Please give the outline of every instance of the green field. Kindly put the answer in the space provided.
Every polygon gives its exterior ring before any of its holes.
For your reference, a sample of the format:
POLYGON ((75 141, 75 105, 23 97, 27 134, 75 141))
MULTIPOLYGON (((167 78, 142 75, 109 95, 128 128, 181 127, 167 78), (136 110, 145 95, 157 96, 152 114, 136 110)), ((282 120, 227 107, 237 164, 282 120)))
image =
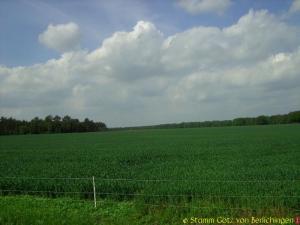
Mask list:
POLYGON ((271 125, 267 126, 179 129, 164 129, 91 133, 0 136, 0 193, 4 195, 33 194, 45 197, 68 197, 74 199, 93 199, 91 177, 95 175, 96 181, 97 198, 101 200, 128 201, 135 201, 146 204, 195 205, 200 208, 205 207, 224 209, 246 209, 266 211, 273 209, 292 211, 300 209, 300 125, 271 125), (88 178, 86 179, 39 179, 41 178, 88 178))

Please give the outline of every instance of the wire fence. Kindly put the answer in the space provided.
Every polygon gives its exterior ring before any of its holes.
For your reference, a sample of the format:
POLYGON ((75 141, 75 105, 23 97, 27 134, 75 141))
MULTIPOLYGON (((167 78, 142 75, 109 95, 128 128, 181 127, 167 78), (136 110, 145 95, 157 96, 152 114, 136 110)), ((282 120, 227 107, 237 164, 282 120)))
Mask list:
MULTIPOLYGON (((97 197, 98 196, 104 195, 131 196, 137 196, 158 197, 185 197, 202 198, 203 196, 204 195, 191 194, 193 195, 183 194, 153 194, 135 193, 131 193, 111 192, 96 192, 97 197)), ((36 193, 55 194, 94 194, 94 192, 89 192, 69 191, 57 191, 37 190, 28 190, 4 189, 0 189, 0 193, 2 192, 6 192, 11 193, 9 192, 26 193, 36 193)), ((300 196, 296 195, 290 195, 292 196, 284 195, 206 195, 206 197, 217 198, 223 197, 228 198, 295 198, 300 199, 300 196)))
MULTIPOLYGON (((96 199, 97 197, 106 196, 131 196, 129 197, 142 196, 156 198, 162 197, 167 198, 177 197, 188 198, 203 198, 203 195, 193 194, 162 194, 140 193, 105 192, 97 190, 96 192, 95 180, 100 181, 114 181, 123 182, 127 181, 142 182, 190 182, 191 180, 177 179, 144 179, 122 178, 111 178, 89 177, 49 177, 51 178, 43 177, 0 177, 0 180, 70 180, 80 180, 91 181, 92 189, 94 191, 65 191, 43 190, 35 190, 13 189, 0 189, 0 193, 3 195, 13 194, 33 194, 48 195, 52 194, 65 196, 72 195, 88 195, 92 197, 84 199, 68 199, 68 201, 75 202, 94 202, 95 208, 98 202, 103 202, 96 199)), ((300 195, 292 195, 294 194, 286 195, 227 195, 221 194, 219 195, 205 194, 205 198, 216 198, 245 199, 292 199, 296 199, 300 205, 300 195)), ((300 179, 288 180, 203 180, 197 179, 199 180, 192 180, 194 182, 213 183, 233 183, 235 184, 244 183, 248 184, 253 183, 260 183, 264 184, 269 183, 275 184, 300 183, 300 179)), ((151 204, 144 202, 143 205, 157 207, 169 207, 184 208, 207 209, 241 210, 257 210, 253 208, 241 207, 227 207, 205 206, 182 205, 167 203, 169 204, 151 204)), ((37 199, 40 200, 53 200, 50 198, 37 199)), ((293 211, 300 211, 300 209, 295 209, 294 207, 293 211)))
MULTIPOLYGON (((96 180, 101 181, 124 181, 145 182, 193 182, 214 183, 277 183, 296 182, 300 182, 300 179, 286 180, 269 180, 265 179, 261 180, 224 180, 219 179, 215 180, 199 179, 150 179, 144 179, 124 178, 110 178, 94 177, 96 180)), ((89 177, 49 177, 51 178, 43 177, 0 177, 0 179, 16 179, 21 180, 21 179, 42 180, 90 180, 93 178, 89 177)))

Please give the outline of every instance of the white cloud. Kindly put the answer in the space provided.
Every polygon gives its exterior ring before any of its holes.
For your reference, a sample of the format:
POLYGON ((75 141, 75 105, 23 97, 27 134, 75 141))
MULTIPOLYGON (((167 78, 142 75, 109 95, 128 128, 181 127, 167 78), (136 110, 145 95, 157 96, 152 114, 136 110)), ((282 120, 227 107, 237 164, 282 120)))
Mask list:
POLYGON ((182 70, 186 71, 189 70, 193 71, 197 68, 200 70, 208 70, 227 67, 230 68, 236 65, 250 65, 256 62, 264 59, 272 54, 285 51, 291 51, 297 47, 300 42, 298 37, 300 36, 299 29, 287 25, 265 11, 260 11, 256 12, 250 9, 249 13, 240 18, 236 24, 222 29, 214 27, 197 27, 175 35, 165 40, 164 46, 165 50, 161 61, 167 66, 168 70, 178 71, 182 70))
POLYGON ((163 34, 151 23, 143 21, 139 21, 134 27, 131 32, 117 32, 110 37, 104 40, 102 46, 89 54, 87 58, 92 65, 98 68, 104 67, 106 73, 113 77, 118 77, 118 79, 127 80, 142 78, 157 73, 157 69, 160 70, 161 66, 159 66, 160 52, 161 44, 163 40, 163 34))
POLYGON ((145 124, 180 121, 231 118, 236 116, 255 115, 262 113, 279 113, 299 109, 300 95, 300 38, 300 28, 288 25, 266 11, 251 11, 231 26, 222 29, 214 27, 196 27, 166 38, 152 23, 141 21, 136 24, 131 31, 116 32, 104 41, 100 47, 90 52, 80 50, 65 53, 58 59, 52 59, 45 63, 26 67, 0 67, 0 113, 4 115, 29 118, 37 115, 58 114, 70 114, 81 118, 88 117, 105 121, 111 126, 145 124))
POLYGON ((292 5, 291 3, 290 10, 289 8, 290 13, 295 13, 300 12, 300 0, 293 0, 292 5))
POLYGON ((54 25, 50 24, 44 32, 40 34, 38 38, 39 42, 43 44, 47 47, 55 50, 60 52, 64 52, 78 49, 80 44, 80 31, 78 25, 72 22, 69 22, 71 23, 54 25))
POLYGON ((223 11, 226 11, 232 3, 231 0, 178 0, 178 5, 189 13, 193 14, 210 13, 214 13, 221 14, 225 12, 223 11))

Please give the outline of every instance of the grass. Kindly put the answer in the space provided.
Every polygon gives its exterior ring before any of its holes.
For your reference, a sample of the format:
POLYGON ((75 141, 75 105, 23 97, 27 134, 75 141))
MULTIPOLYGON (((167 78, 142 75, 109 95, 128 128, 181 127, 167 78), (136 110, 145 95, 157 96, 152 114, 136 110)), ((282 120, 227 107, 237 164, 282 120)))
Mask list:
MULTIPOLYGON (((200 202, 202 206, 217 206, 221 208, 251 208, 263 210, 272 208, 294 210, 300 208, 300 181, 292 181, 300 178, 300 125, 272 125, 266 126, 232 127, 206 128, 123 131, 96 133, 0 136, 0 177, 90 177, 95 176, 98 198, 122 201, 135 200, 153 204, 178 204, 195 201, 200 202), (102 180, 102 178, 164 179, 172 180, 167 182, 133 181, 122 181, 102 180), (110 192, 114 195, 101 194, 110 192), (247 180, 251 182, 235 182, 247 180)), ((21 192, 2 192, 3 195, 10 194, 24 194, 24 191, 49 191, 43 196, 52 197, 71 197, 77 199, 87 199, 92 198, 92 194, 54 194, 49 192, 92 192, 91 180, 33 180, 21 179, 0 179, 0 190, 21 190, 21 192)))
POLYGON ((111 225, 142 225, 146 224, 163 225, 182 225, 185 218, 191 220, 192 217, 212 218, 216 219, 219 217, 225 218, 229 217, 234 219, 239 218, 264 217, 270 216, 278 218, 294 218, 295 213, 291 211, 271 211, 267 212, 243 211, 235 211, 207 209, 196 209, 191 207, 183 208, 175 208, 168 205, 160 205, 156 206, 146 205, 140 202, 130 201, 125 201, 119 202, 108 200, 102 200, 98 203, 98 207, 94 209, 93 202, 89 201, 84 201, 78 202, 68 198, 49 199, 45 198, 29 196, 8 196, 4 197, 0 197, 0 225, 65 225, 69 224, 76 225, 83 225, 87 224, 92 225, 100 224, 111 225))

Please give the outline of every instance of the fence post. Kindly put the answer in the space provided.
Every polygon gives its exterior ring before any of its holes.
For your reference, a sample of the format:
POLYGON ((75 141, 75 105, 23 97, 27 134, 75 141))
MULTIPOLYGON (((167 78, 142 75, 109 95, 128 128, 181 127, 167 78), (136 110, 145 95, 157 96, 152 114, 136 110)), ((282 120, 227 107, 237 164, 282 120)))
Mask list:
POLYGON ((93 183, 93 187, 94 199, 94 207, 96 208, 97 207, 96 194, 95 181, 94 175, 92 178, 93 183))

